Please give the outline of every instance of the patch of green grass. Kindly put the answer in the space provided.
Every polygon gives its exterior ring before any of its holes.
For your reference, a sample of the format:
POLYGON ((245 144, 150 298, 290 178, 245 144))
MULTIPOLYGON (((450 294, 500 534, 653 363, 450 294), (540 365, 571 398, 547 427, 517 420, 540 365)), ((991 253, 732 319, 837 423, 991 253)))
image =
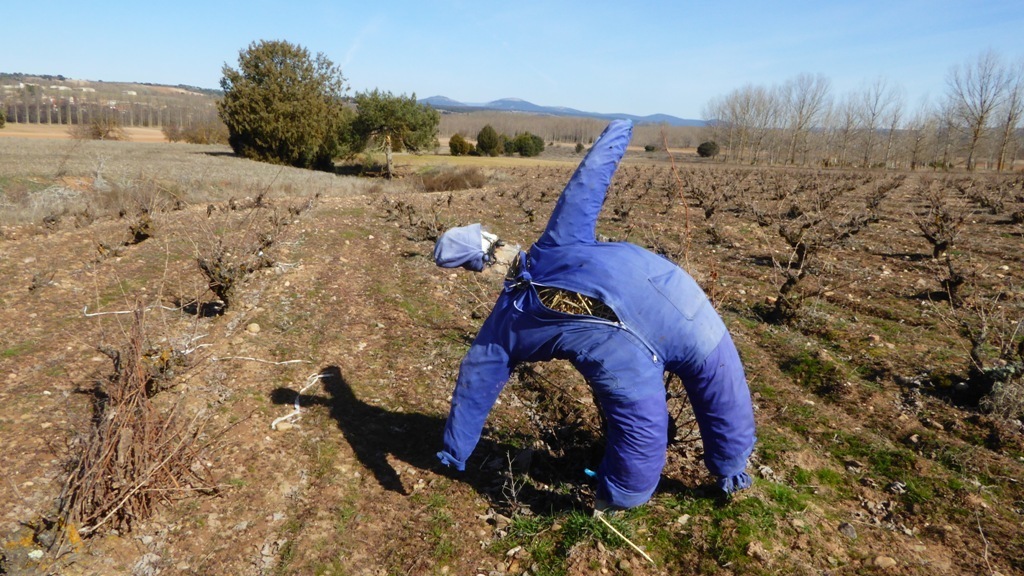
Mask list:
POLYGON ((873 453, 870 458, 873 469, 886 477, 893 479, 897 479, 906 475, 914 470, 915 457, 913 453, 908 450, 900 448, 893 449, 880 449, 873 453))
POLYGON ((552 526, 554 522, 553 517, 523 516, 516 516, 512 521, 508 531, 511 536, 518 537, 531 538, 542 532, 549 530, 552 526))
POLYGON ((35 343, 31 341, 27 341, 25 342, 18 343, 10 347, 0 350, 0 359, 4 359, 13 358, 32 351, 34 349, 35 343))
POLYGON ((314 479, 321 480, 326 478, 333 472, 338 454, 338 448, 337 444, 324 440, 319 441, 310 441, 307 446, 307 450, 311 457, 311 474, 314 479))
POLYGON ((902 499, 906 502, 917 504, 924 504, 932 501, 935 497, 935 491, 933 485, 933 480, 918 477, 916 478, 908 478, 905 483, 906 487, 906 492, 902 495, 902 499))
POLYGON ((133 294, 135 294, 146 284, 143 280, 137 278, 133 279, 123 279, 119 280, 116 286, 109 287, 100 293, 95 304, 97 309, 101 309, 115 303, 122 302, 129 302, 133 294))
POLYGON ((780 414, 779 420, 787 425, 792 430, 802 436, 809 435, 813 424, 815 424, 821 416, 820 410, 809 404, 799 403, 787 405, 785 412, 780 414))
POLYGON ((453 533, 454 520, 449 512, 449 504, 443 494, 434 493, 427 499, 427 508, 430 513, 428 534, 427 539, 432 548, 431 555, 440 562, 448 561, 454 558, 457 550, 453 533))
POLYGON ((797 449, 798 444, 787 436, 766 427, 758 431, 758 438, 757 449, 759 457, 767 464, 777 463, 781 461, 782 454, 797 449))
MULTIPOLYGON (((787 519, 801 516, 815 497, 812 491, 818 471, 798 469, 793 473, 798 486, 758 480, 750 491, 730 500, 725 501, 682 495, 667 498, 662 501, 673 513, 690 515, 690 520, 681 531, 677 526, 672 534, 657 535, 649 542, 667 562, 684 562, 693 570, 693 561, 698 562, 697 573, 718 574, 726 565, 732 573, 767 573, 757 560, 748 554, 748 547, 757 541, 770 550, 774 543, 784 542, 786 546, 797 533, 787 519)), ((651 524, 671 524, 670 520, 662 519, 651 524)))
POLYGON ((830 451, 838 460, 857 459, 867 465, 871 475, 889 480, 899 480, 903 481, 915 474, 914 467, 916 456, 910 450, 900 447, 890 447, 881 445, 881 441, 872 442, 860 436, 841 431, 834 434, 834 441, 829 444, 830 451))
POLYGON ((440 306, 436 300, 428 298, 424 299, 423 294, 420 293, 411 297, 407 295, 403 296, 398 302, 398 307, 406 313, 413 320, 437 326, 443 326, 451 320, 451 313, 445 308, 440 306))
POLYGON ((346 562, 339 558, 331 561, 325 565, 316 565, 313 569, 313 574, 316 576, 345 576, 349 574, 348 570, 346 568, 346 562))
POLYGON ((966 484, 959 478, 952 476, 946 479, 946 487, 950 490, 955 492, 963 490, 966 488, 966 484))
MULTIPOLYGON (((562 539, 561 546, 564 550, 568 550, 577 544, 584 541, 599 541, 609 548, 618 548, 623 542, 597 518, 589 514, 578 512, 573 512, 565 519, 562 530, 562 539)), ((606 520, 618 530, 628 537, 631 530, 624 520, 627 515, 620 514, 612 516, 606 516, 606 520)))
POLYGON ((554 517, 522 516, 515 516, 509 527, 507 536, 492 546, 493 552, 500 553, 516 545, 522 546, 530 555, 532 561, 539 568, 534 572, 539 576, 559 576, 565 573, 565 569, 562 558, 559 553, 559 548, 556 533, 551 532, 552 526, 556 523, 554 517))
POLYGON ((770 499, 774 502, 783 513, 800 512, 806 509, 808 496, 784 484, 775 483, 771 483, 766 486, 765 490, 770 499))
MULTIPOLYGON (((600 543, 607 548, 620 548, 626 544, 602 522, 588 513, 574 511, 560 517, 517 516, 512 521, 506 537, 492 545, 492 551, 498 553, 518 545, 526 550, 536 568, 532 573, 538 576, 563 576, 567 570, 565 559, 569 550, 582 543, 600 543)), ((632 524, 648 512, 645 507, 604 517, 617 530, 628 537, 633 533, 632 524)))
POLYGON ((780 363, 781 370, 792 378, 795 382, 819 395, 829 394, 844 378, 842 370, 836 363, 804 350, 786 359, 780 363))
POLYGON ((775 400, 779 398, 779 393, 778 389, 770 385, 758 382, 751 385, 751 391, 760 394, 765 400, 775 400))
POLYGON ((356 514, 356 509, 352 501, 345 501, 347 502, 337 509, 334 526, 337 533, 342 534, 346 532, 348 524, 356 514))
POLYGON ((897 342, 901 341, 903 332, 906 328, 906 325, 899 322, 877 317, 868 317, 866 321, 870 324, 881 337, 890 342, 897 342))
POLYGON ((793 482, 798 485, 811 485, 814 481, 814 474, 812 471, 797 467, 793 473, 793 482))
POLYGON ((728 323, 736 322, 745 329, 750 330, 755 330, 761 327, 762 323, 758 318, 741 314, 728 314, 728 323))
POLYGON ((746 550, 751 542, 768 538, 774 535, 778 527, 775 509, 771 504, 755 496, 728 503, 729 505, 711 509, 708 520, 707 545, 709 554, 718 561, 719 566, 732 565, 741 568, 751 563, 752 559, 746 555, 746 550))
MULTIPOLYGON (((358 219, 368 214, 368 208, 364 205, 353 205, 344 207, 331 207, 321 212, 315 212, 324 216, 344 216, 358 219)), ((365 237, 369 232, 368 230, 358 227, 353 226, 336 230, 338 237, 349 239, 365 237)))
POLYGON ((274 571, 274 575, 281 576, 290 573, 288 568, 295 557, 296 550, 295 541, 295 537, 300 533, 304 526, 303 522, 296 518, 291 518, 283 525, 282 530, 287 539, 281 547, 278 555, 279 559, 274 571))
POLYGON ((846 477, 840 472, 826 468, 815 470, 815 475, 819 483, 826 486, 835 487, 842 486, 845 482, 846 477))

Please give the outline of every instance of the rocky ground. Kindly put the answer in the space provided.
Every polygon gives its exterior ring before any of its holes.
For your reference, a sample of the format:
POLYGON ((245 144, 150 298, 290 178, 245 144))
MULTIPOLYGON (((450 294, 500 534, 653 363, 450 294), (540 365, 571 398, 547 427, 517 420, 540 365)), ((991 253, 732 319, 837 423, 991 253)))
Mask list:
MULTIPOLYGON (((569 366, 557 362, 523 367, 506 388, 466 474, 439 469, 434 459, 459 363, 501 285, 501 276, 438 269, 430 260, 433 236, 447 226, 482 221, 506 240, 527 244, 538 235, 573 165, 479 167, 486 181, 478 188, 426 193, 410 164, 398 183, 372 182, 336 191, 328 185, 243 185, 217 178, 217 165, 240 160, 211 155, 187 202, 166 202, 152 217, 152 236, 129 244, 135 213, 8 223, 0 231, 0 466, 0 573, 119 574, 829 574, 1010 574, 1023 572, 1024 434, 1019 423, 964 404, 955 394, 969 361, 965 344, 936 298, 941 270, 904 207, 916 202, 910 179, 885 200, 882 218, 845 244, 821 252, 811 296, 794 322, 768 323, 764 311, 778 296, 783 273, 771 263, 780 241, 734 203, 714 222, 724 240, 711 244, 695 201, 686 210, 667 165, 637 153, 628 156, 605 207, 600 232, 659 250, 689 268, 716 301, 742 352, 757 407, 760 444, 751 465, 756 485, 728 502, 718 498, 700 461, 700 444, 682 396, 670 405, 678 426, 660 490, 648 506, 611 519, 613 525, 652 558, 650 562, 590 514, 593 492, 581 470, 601 456, 598 416, 586 386, 569 366), (115 369, 104 349, 123 347, 131 338, 131 310, 144 308, 145 343, 184 354, 154 405, 202 428, 196 442, 210 485, 161 491, 150 517, 125 519, 128 529, 55 523, 59 496, 93 422, 96 382, 107 382, 115 369), (229 307, 221 313, 196 261, 224 246, 237 255, 260 233, 274 233, 264 265, 240 278, 229 307)), ((1001 287, 1001 309, 1020 319, 1021 227, 1007 215, 974 210, 957 246, 977 264, 983 288, 1001 287)), ((5 190, 60 185, 95 195, 95 173, 21 174, 8 165, 0 178, 5 190)), ((139 183, 168 181, 139 167, 139 183)))

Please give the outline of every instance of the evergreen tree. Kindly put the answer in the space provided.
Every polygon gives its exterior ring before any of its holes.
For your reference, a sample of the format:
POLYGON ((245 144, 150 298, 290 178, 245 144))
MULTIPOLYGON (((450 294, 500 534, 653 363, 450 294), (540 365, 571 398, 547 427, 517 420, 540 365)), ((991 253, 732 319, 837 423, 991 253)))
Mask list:
POLYGON ((341 154, 342 135, 350 117, 341 100, 347 89, 341 70, 321 53, 312 58, 306 48, 283 41, 259 41, 240 52, 238 70, 224 65, 221 84, 225 96, 218 104, 218 111, 228 129, 230 145, 237 154, 247 158, 305 168, 333 169, 333 158, 341 154))
POLYGON ((465 139, 462 135, 457 133, 450 138, 449 145, 451 155, 455 156, 467 155, 473 152, 473 145, 465 139))
POLYGON ((500 155, 504 150, 504 143, 501 137, 491 125, 487 123, 480 131, 477 136, 477 150, 481 155, 496 156, 500 155))
POLYGON ((707 141, 700 144, 696 150, 698 155, 703 158, 715 157, 720 151, 718 144, 713 141, 707 141))
POLYGON ((512 141, 512 149, 524 157, 529 157, 536 156, 543 152, 545 146, 542 138, 529 132, 524 132, 517 135, 512 141))
POLYGON ((375 89, 370 92, 358 93, 355 99, 357 110, 357 115, 352 124, 352 132, 356 140, 355 150, 361 150, 373 143, 386 154, 386 178, 393 178, 393 151, 409 150, 414 152, 427 148, 437 146, 437 131, 440 120, 439 112, 429 106, 418 104, 414 95, 407 97, 403 95, 397 96, 375 89))

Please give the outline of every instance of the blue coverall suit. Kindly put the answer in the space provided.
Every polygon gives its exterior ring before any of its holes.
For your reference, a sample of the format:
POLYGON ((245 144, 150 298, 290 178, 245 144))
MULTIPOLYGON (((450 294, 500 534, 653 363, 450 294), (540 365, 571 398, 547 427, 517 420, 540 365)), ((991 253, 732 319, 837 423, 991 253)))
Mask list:
POLYGON ((597 242, 596 223, 610 182, 631 138, 632 122, 616 120, 607 127, 567 184, 540 239, 521 256, 518 274, 505 282, 504 289, 461 364, 443 439, 445 449, 437 454, 443 463, 462 470, 476 445, 489 412, 517 363, 567 359, 588 381, 607 419, 607 448, 597 474, 597 499, 613 508, 629 508, 648 502, 657 485, 666 459, 668 420, 664 372, 680 376, 696 415, 705 450, 705 464, 726 492, 750 486, 750 479, 744 471, 756 438, 752 406, 741 361, 725 326, 696 282, 673 262, 627 242, 597 242), (613 310, 618 321, 554 311, 541 303, 536 289, 552 286, 598 299, 613 310))

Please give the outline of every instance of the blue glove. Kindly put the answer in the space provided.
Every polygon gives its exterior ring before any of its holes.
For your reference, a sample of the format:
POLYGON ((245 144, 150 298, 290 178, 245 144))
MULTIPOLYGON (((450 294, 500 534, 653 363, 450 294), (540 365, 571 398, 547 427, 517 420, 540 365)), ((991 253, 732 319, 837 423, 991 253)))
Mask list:
POLYGON ((742 472, 736 475, 720 477, 717 480, 718 487, 727 494, 731 495, 733 493, 737 491, 749 488, 753 482, 750 476, 746 472, 742 472))

